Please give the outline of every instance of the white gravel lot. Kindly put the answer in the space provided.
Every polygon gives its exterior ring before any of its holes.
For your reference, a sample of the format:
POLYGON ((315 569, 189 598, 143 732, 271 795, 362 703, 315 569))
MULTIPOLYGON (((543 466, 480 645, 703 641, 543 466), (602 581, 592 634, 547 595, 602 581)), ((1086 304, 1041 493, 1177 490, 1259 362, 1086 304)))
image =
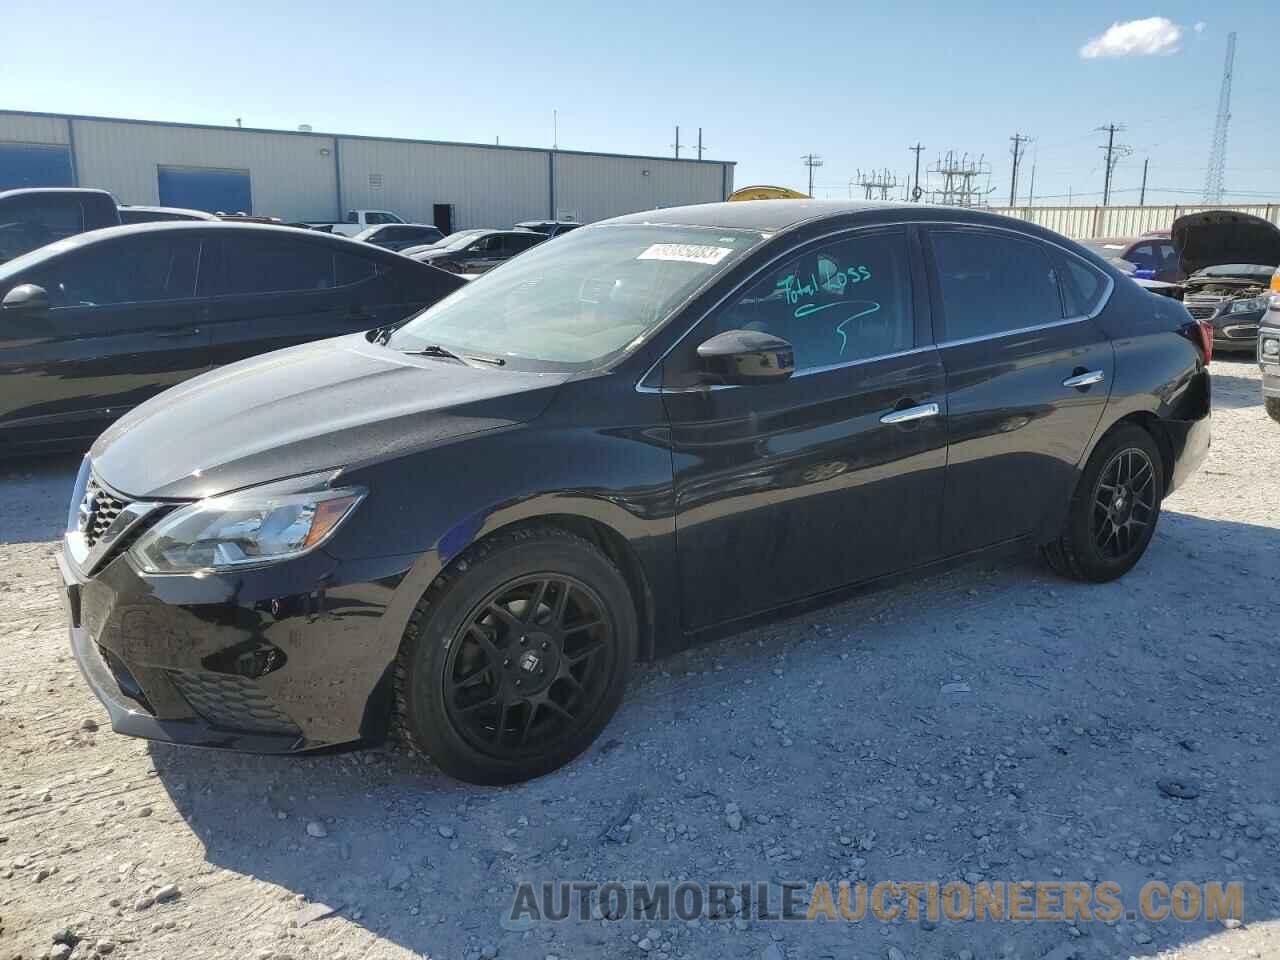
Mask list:
POLYGON ((1280 427, 1265 418, 1254 364, 1216 359, 1214 448, 1202 472, 1170 499, 1148 556, 1119 583, 1090 587, 1057 579, 1031 559, 977 567, 876 594, 639 667, 622 710, 593 749, 566 770, 504 790, 466 786, 415 765, 394 747, 303 758, 259 758, 158 746, 113 735, 69 654, 54 557, 76 458, 0 466, 0 959, 105 955, 123 958, 535 958, 927 958, 1280 957, 1280 769, 1276 724, 1280 663, 1280 427), (1213 922, 920 922, 792 923, 737 916, 697 922, 564 921, 523 928, 503 921, 517 880, 839 880, 1117 880, 1131 903, 1145 879, 1245 882, 1245 925, 1232 930, 1213 922), (1197 799, 1168 799, 1155 785, 1162 778, 1196 783, 1197 799))

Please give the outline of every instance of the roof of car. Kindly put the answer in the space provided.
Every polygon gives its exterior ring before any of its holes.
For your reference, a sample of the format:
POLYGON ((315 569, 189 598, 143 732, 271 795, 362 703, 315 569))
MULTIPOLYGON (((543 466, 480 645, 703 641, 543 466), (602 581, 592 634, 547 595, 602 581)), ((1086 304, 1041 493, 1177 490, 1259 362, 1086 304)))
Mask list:
POLYGON ((620 216, 603 222, 611 224, 640 223, 776 231, 785 229, 807 221, 864 212, 902 210, 918 211, 929 210, 947 211, 947 219, 954 219, 959 211, 973 212, 967 208, 937 207, 910 202, 778 199, 724 202, 665 208, 620 216))
POLYGON ((179 214, 207 222, 212 222, 218 219, 214 214, 191 208, 149 205, 129 204, 120 206, 120 211, 140 211, 154 213, 164 213, 179 214))
POLYGON ((79 248, 122 237, 155 233, 177 233, 185 231, 213 231, 265 236, 277 235, 349 248, 354 247, 365 256, 387 254, 381 248, 356 241, 344 236, 286 226, 252 223, 232 223, 219 220, 215 221, 155 221, 102 228, 69 236, 28 252, 0 265, 0 281, 18 269, 25 269, 48 255, 60 255, 79 248))
POLYGON ((19 188, 0 191, 0 199, 31 194, 47 194, 51 193, 62 194, 91 194, 97 196, 112 196, 108 191, 95 188, 53 187, 32 187, 28 188, 19 188))

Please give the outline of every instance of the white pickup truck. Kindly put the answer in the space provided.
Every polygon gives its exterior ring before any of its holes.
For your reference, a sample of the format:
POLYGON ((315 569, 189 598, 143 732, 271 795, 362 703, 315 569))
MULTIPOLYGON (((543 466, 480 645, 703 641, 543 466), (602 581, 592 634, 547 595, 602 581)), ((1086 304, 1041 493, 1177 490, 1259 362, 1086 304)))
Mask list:
POLYGON ((352 236, 370 227, 388 224, 403 224, 408 222, 391 211, 366 209, 348 210, 344 221, 335 221, 307 222, 308 227, 335 234, 352 236))

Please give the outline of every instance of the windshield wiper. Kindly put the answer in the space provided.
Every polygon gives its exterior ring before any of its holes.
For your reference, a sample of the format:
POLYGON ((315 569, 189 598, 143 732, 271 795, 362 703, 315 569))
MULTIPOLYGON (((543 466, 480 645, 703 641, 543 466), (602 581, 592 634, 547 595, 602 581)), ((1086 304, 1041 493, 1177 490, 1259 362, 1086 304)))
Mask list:
POLYGON ((414 356, 426 356, 453 360, 461 363, 464 362, 462 358, 448 350, 438 345, 430 344, 417 349, 400 351, 404 354, 414 356))

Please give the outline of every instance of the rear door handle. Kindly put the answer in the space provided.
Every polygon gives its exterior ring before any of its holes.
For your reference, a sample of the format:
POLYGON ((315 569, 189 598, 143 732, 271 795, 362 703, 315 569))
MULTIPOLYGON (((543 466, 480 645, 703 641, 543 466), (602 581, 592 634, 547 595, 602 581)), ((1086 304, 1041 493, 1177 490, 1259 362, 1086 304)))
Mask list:
POLYGON ((186 328, 178 330, 158 331, 154 333, 155 337, 161 339, 176 339, 187 338, 197 336, 200 332, 200 328, 186 328))
POLYGON ((900 424, 936 416, 941 412, 939 406, 936 402, 932 402, 893 411, 880 417, 880 423, 888 425, 900 424))
POLYGON ((1095 370, 1077 374, 1067 378, 1063 382, 1064 387, 1074 388, 1087 387, 1102 382, 1105 377, 1104 371, 1100 370, 1095 370))

